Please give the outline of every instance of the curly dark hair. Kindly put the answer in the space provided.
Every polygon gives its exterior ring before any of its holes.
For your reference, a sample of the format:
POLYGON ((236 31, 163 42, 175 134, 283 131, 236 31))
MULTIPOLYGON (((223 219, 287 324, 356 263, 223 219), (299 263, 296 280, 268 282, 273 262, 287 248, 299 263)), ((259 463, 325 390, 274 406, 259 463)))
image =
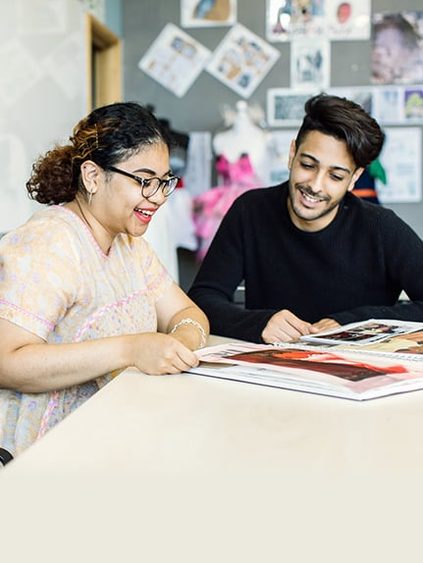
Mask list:
POLYGON ((322 133, 344 141, 355 163, 358 168, 365 167, 378 157, 383 146, 385 135, 378 124, 360 105, 345 98, 324 94, 320 94, 307 100, 305 107, 306 114, 296 138, 296 146, 298 147, 309 132, 316 130, 322 133))
POLYGON ((149 110, 135 102, 122 102, 104 106, 96 109, 76 125, 67 145, 57 145, 43 155, 33 164, 31 176, 26 185, 27 191, 32 199, 48 205, 72 201, 82 186, 80 174, 80 165, 87 160, 92 160, 104 169, 114 165, 138 152, 142 147, 159 143, 163 143, 170 147, 170 135, 149 110))

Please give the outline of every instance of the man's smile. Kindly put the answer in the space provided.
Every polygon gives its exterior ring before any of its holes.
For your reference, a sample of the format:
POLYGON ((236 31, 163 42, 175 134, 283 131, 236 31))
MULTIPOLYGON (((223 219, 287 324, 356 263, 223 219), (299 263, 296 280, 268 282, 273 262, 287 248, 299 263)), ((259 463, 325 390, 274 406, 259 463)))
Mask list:
POLYGON ((329 199, 331 199, 326 196, 322 196, 314 193, 310 188, 302 186, 298 186, 297 189, 300 193, 304 201, 311 204, 317 204, 324 201, 329 201, 329 199))

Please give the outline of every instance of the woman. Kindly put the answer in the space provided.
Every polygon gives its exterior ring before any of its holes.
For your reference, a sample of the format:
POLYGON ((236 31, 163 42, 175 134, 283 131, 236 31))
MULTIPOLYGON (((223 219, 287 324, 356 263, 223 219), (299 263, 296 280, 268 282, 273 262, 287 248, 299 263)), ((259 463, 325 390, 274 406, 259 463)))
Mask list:
POLYGON ((172 280, 148 244, 142 237, 155 213, 174 189, 178 181, 169 168, 169 141, 164 130, 150 112, 136 103, 118 103, 96 109, 76 126, 68 145, 55 147, 35 163, 27 188, 31 198, 50 206, 38 212, 24 225, 3 237, 0 244, 0 446, 16 455, 89 397, 121 370, 133 365, 146 374, 170 374, 189 369, 199 363, 193 350, 204 345, 208 334, 208 323, 205 316, 172 280))

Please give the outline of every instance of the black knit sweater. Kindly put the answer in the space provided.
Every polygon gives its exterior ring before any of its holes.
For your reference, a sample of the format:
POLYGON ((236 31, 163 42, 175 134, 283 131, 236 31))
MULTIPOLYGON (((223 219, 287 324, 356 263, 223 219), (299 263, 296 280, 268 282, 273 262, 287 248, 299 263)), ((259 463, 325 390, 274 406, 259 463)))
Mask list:
POLYGON ((389 318, 418 321, 423 321, 423 242, 412 229, 390 210, 364 201, 349 193, 345 197, 335 218, 330 225, 318 232, 305 232, 295 227, 290 219, 287 208, 288 185, 251 190, 237 199, 224 218, 189 292, 190 297, 201 307, 209 318, 212 333, 261 343, 261 333, 271 316, 282 309, 288 309, 304 321, 315 322, 327 316, 342 324, 372 318, 389 318), (233 303, 234 292, 243 279, 245 283, 245 308, 233 303), (397 303, 402 289, 409 295, 411 303, 397 303))

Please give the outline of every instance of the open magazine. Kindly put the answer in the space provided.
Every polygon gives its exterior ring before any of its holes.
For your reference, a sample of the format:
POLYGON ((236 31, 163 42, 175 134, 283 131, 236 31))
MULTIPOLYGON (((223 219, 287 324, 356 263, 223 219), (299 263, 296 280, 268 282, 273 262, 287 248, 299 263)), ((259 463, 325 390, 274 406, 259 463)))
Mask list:
POLYGON ((370 320, 348 324, 331 330, 301 337, 300 341, 333 344, 349 344, 359 346, 376 343, 398 336, 409 334, 419 329, 420 323, 406 322, 394 320, 384 320, 370 319, 370 320))
MULTIPOLYGON (((199 366, 189 371, 195 374, 313 393, 361 401, 394 394, 423 389, 423 323, 403 323, 388 320, 376 322, 391 327, 395 326, 399 329, 377 342, 371 339, 359 346, 350 342, 349 337, 345 340, 334 339, 329 346, 318 342, 302 342, 294 344, 263 345, 245 342, 229 343, 202 349, 197 352, 201 361, 199 366), (402 324, 404 331, 399 330, 402 324)), ((337 331, 338 335, 349 331, 352 325, 346 325, 337 331)), ((368 325, 367 323, 354 323, 354 331, 359 324, 368 325)))

